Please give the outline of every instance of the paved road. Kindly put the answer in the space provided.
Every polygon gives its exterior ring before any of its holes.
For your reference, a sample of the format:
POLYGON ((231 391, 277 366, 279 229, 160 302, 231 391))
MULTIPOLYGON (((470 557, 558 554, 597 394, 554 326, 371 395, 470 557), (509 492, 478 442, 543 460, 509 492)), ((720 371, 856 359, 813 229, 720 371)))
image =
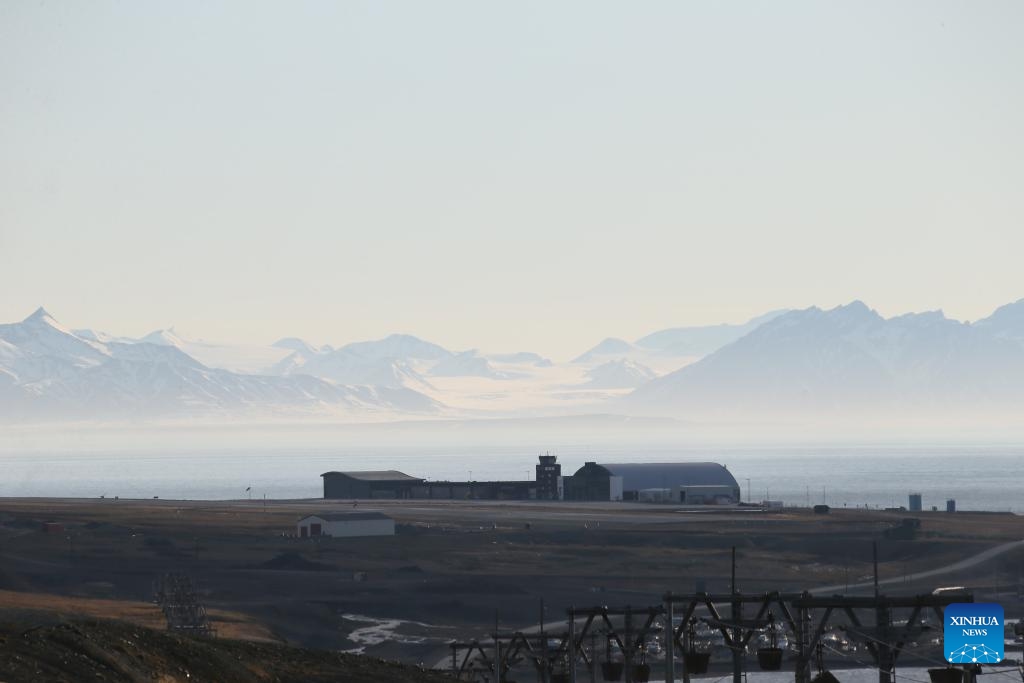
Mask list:
MULTIPOLYGON (((937 568, 903 576, 879 580, 879 586, 907 583, 919 580, 958 572, 983 563, 998 556, 1019 548, 1024 547, 1024 540, 1018 540, 999 545, 960 561, 937 568)), ((874 581, 851 584, 840 584, 813 589, 809 593, 816 595, 829 594, 837 592, 855 592, 866 589, 873 589, 874 581)))

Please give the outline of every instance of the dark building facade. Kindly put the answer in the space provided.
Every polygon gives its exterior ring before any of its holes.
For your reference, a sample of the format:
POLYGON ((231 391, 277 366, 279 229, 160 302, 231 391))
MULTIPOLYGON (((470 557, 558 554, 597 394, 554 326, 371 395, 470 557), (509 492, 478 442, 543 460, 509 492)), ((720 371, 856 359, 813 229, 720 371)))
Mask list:
POLYGON ((522 500, 535 499, 537 495, 537 489, 536 482, 528 481, 430 481, 411 487, 411 497, 418 499, 451 499, 455 500, 466 499, 491 500, 522 500))
POLYGON ((388 471, 371 471, 327 472, 322 474, 325 499, 401 499, 413 497, 413 487, 422 484, 424 480, 393 470, 388 471))
POLYGON ((398 471, 360 471, 332 472, 322 473, 325 499, 472 499, 523 500, 537 498, 537 483, 532 481, 429 481, 408 475, 398 471))
POLYGON ((536 498, 542 500, 555 500, 559 498, 559 479, 561 475, 561 465, 557 464, 557 457, 548 454, 539 456, 539 462, 536 466, 536 498))
POLYGON ((564 489, 563 494, 565 500, 592 501, 604 501, 611 500, 611 472, 595 462, 588 462, 570 477, 564 477, 563 482, 564 489))

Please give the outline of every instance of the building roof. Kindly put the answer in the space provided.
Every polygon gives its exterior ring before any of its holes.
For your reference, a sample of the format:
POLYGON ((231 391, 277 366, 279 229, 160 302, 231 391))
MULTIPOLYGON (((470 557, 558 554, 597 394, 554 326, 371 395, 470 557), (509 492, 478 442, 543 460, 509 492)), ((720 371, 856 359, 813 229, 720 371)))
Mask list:
POLYGON ((362 481, 395 482, 422 482, 423 479, 414 477, 395 470, 389 470, 385 471, 347 471, 343 472, 335 471, 325 472, 319 476, 324 477, 331 475, 340 475, 362 481))
POLYGON ((365 512, 328 512, 309 515, 301 518, 300 522, 313 517, 321 519, 325 521, 352 521, 375 520, 390 520, 391 518, 380 512, 367 511, 365 512))
POLYGON ((711 485, 729 486, 739 489, 738 483, 730 472, 722 465, 712 462, 690 462, 686 463, 640 463, 600 464, 613 476, 622 476, 624 490, 639 490, 653 488, 668 488, 680 485, 690 486, 711 485))

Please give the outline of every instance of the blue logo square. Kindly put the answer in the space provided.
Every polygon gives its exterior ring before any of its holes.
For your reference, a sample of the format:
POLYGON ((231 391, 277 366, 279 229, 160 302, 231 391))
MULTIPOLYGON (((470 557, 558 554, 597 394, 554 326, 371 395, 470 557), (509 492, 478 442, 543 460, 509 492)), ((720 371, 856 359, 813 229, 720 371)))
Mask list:
POLYGON ((993 603, 955 603, 947 606, 944 611, 944 654, 947 661, 954 664, 994 664, 1000 662, 1004 655, 1004 611, 1001 605, 993 603))

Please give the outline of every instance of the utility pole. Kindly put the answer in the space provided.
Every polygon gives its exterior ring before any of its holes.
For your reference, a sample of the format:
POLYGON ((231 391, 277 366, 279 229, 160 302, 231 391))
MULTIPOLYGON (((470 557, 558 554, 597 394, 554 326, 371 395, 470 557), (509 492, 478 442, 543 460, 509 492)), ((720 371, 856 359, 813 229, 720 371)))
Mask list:
POLYGON ((590 683, 596 683, 597 654, 598 650, 596 646, 596 633, 591 629, 590 667, 589 665, 590 679, 590 683))
POLYGON ((742 683, 742 674, 743 654, 741 650, 741 645, 743 636, 740 624, 742 620, 742 603, 738 598, 738 592, 736 582, 736 547, 733 546, 731 552, 731 586, 730 590, 732 597, 731 608, 731 616, 734 627, 731 634, 733 662, 733 683, 742 683))
POLYGON ((495 609, 494 634, 494 655, 495 677, 497 683, 503 683, 503 677, 501 657, 501 645, 499 635, 499 614, 498 609, 495 609))
POLYGON ((541 683, 549 683, 549 662, 547 638, 544 629, 545 609, 544 598, 540 599, 540 635, 542 643, 541 648, 542 657, 541 678, 540 676, 541 683))
POLYGON ((635 653, 633 647, 632 624, 632 609, 630 605, 627 605, 624 617, 625 640, 623 646, 624 681, 633 681, 633 661, 635 653))
POLYGON ((879 585, 878 564, 877 541, 873 541, 873 561, 874 583, 874 594, 877 599, 879 593, 879 585))
MULTIPOLYGON (((801 605, 797 611, 797 620, 798 654, 797 669, 795 673, 795 683, 809 683, 811 679, 810 674, 810 662, 811 650, 810 646, 812 626, 810 611, 806 606, 801 605)), ((804 596, 808 595, 805 591, 804 596)))
POLYGON ((877 646, 878 650, 879 683, 892 683, 895 660, 890 641, 890 630, 891 612, 888 606, 879 604, 876 610, 876 631, 879 642, 877 646))
POLYGON ((577 655, 575 629, 576 624, 575 607, 571 607, 569 611, 569 616, 567 644, 568 652, 568 667, 569 683, 577 683, 577 655))
MULTIPOLYGON (((665 620, 663 632, 663 636, 665 643, 665 679, 666 683, 675 683, 675 672, 674 657, 675 637, 673 621, 674 621, 674 603, 671 591, 667 594, 665 620)), ((748 497, 749 495, 749 478, 748 480, 748 497)))

